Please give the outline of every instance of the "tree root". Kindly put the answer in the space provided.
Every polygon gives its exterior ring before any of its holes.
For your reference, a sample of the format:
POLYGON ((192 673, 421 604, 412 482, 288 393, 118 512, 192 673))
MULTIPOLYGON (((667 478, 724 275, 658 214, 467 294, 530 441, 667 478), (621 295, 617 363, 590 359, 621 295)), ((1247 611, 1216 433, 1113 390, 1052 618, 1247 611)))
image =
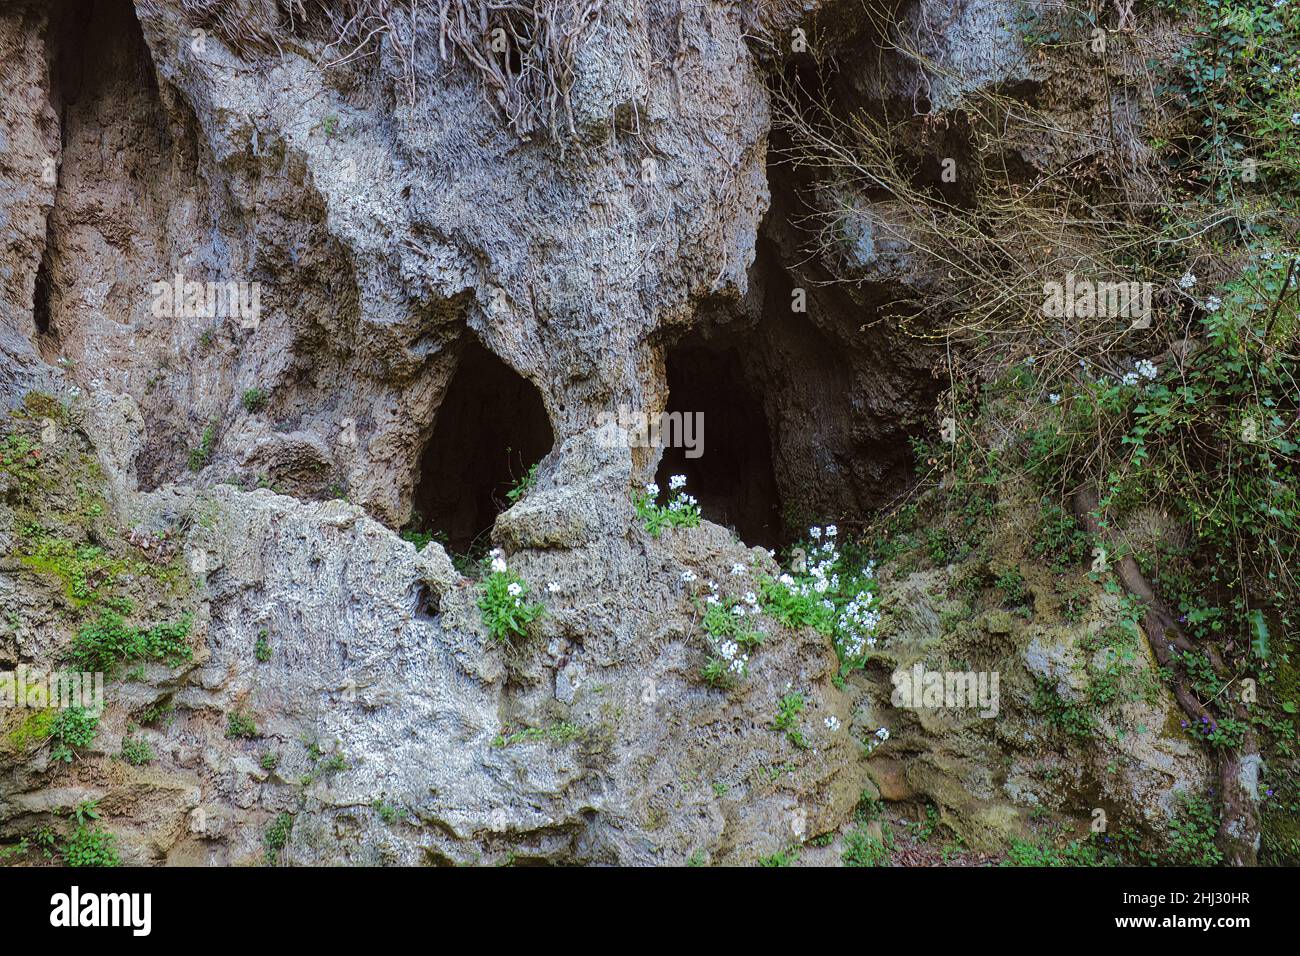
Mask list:
MULTIPOLYGON (((1258 797, 1257 781, 1260 764, 1258 744, 1243 703, 1238 700, 1229 703, 1234 716, 1246 727, 1241 745, 1236 751, 1215 747, 1214 752, 1220 784, 1222 811, 1216 842, 1230 866, 1256 866, 1259 842, 1258 797)), ((1173 674, 1179 674, 1174 651, 1203 651, 1220 679, 1228 680, 1228 672, 1216 648, 1195 646, 1157 595, 1132 557, 1124 556, 1112 565, 1123 587, 1143 605, 1142 627, 1158 664, 1173 674)), ((1096 514, 1099 504, 1096 493, 1081 489, 1074 495, 1073 506, 1077 519, 1085 529, 1104 543, 1108 540, 1096 514)), ((1188 685, 1185 676, 1176 676, 1173 688, 1176 700, 1193 723, 1217 720, 1188 685)))

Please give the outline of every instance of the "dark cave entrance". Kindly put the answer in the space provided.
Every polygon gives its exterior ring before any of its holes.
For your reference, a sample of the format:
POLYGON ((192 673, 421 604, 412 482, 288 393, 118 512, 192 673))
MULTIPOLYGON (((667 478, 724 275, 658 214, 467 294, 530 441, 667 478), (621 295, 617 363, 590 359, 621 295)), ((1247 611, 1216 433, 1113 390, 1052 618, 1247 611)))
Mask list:
MULTIPOLYGON (((715 349, 693 341, 669 349, 666 363, 669 394, 666 412, 703 416, 702 454, 688 458, 689 449, 676 442, 665 449, 655 478, 661 489, 661 503, 666 500, 671 475, 686 475, 686 491, 698 498, 704 518, 734 529, 746 544, 774 548, 784 544, 781 498, 775 476, 769 427, 761 395, 746 375, 739 352, 734 348, 715 349)), ((669 429, 661 429, 661 442, 670 445, 669 429)))
POLYGON ((507 493, 527 475, 531 467, 550 451, 555 440, 542 398, 536 387, 469 335, 436 417, 434 427, 421 459, 419 479, 414 493, 412 527, 432 534, 452 552, 462 554, 484 551, 497 515, 511 503, 507 493))

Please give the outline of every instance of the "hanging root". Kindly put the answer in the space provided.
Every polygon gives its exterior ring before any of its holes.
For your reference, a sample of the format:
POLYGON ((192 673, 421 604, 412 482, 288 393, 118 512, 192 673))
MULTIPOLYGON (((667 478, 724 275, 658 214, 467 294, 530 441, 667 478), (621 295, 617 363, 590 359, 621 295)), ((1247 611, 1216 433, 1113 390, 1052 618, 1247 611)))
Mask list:
POLYGON ((452 66, 460 56, 477 72, 489 102, 502 112, 511 128, 524 139, 543 129, 555 137, 575 132, 570 98, 580 46, 600 21, 604 0, 181 0, 182 7, 196 27, 212 31, 242 57, 277 49, 276 32, 285 30, 326 40, 323 66, 338 66, 371 57, 383 49, 395 62, 401 89, 411 106, 416 102, 421 75, 431 57, 452 66))

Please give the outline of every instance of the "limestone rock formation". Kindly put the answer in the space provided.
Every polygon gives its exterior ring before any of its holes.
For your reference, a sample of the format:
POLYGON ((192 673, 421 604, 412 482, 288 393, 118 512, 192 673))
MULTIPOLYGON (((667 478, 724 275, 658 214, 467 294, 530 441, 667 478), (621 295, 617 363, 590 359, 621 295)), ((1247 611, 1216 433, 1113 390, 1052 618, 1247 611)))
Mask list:
MULTIPOLYGON (((740 687, 714 688, 698 678, 707 654, 698 581, 712 580, 737 599, 778 568, 769 550, 827 515, 850 521, 884 505, 910 478, 909 438, 933 427, 933 354, 870 318, 928 267, 864 231, 851 242, 857 283, 830 282, 829 263, 807 252, 800 217, 834 208, 825 190, 773 156, 772 84, 792 67, 791 30, 843 21, 848 47, 868 29, 848 4, 607 3, 583 22, 574 3, 551 3, 566 37, 474 47, 402 11, 369 42, 342 27, 365 0, 334 5, 292 0, 11 0, 0 7, 0 396, 12 434, 0 512, 3 665, 57 666, 93 615, 75 577, 97 567, 133 599, 136 626, 188 616, 193 656, 128 667, 111 678, 97 737, 64 764, 24 714, 6 718, 0 761, 0 840, 18 839, 84 800, 97 800, 127 862, 239 864, 263 861, 271 828, 289 814, 272 847, 289 863, 747 862, 846 823, 864 790, 933 801, 974 844, 995 848, 1040 805, 1086 821, 1092 803, 1059 799, 1042 762, 1068 775, 1113 757, 1066 740, 1032 715, 1033 677, 1059 681, 1081 633, 980 631, 1021 673, 995 728, 907 717, 886 706, 889 666, 909 666, 940 640, 936 579, 885 575, 885 601, 903 622, 886 654, 845 683, 831 641, 811 628, 772 627, 740 687), (491 542, 547 609, 524 640, 495 641, 482 623, 474 579, 449 556, 491 542), (704 457, 600 441, 598 421, 623 406, 647 414, 704 412, 704 457), (647 482, 684 472, 709 520, 653 537, 635 516, 633 494, 647 482), (783 697, 802 694, 802 744, 771 726, 783 697), (520 63, 547 61, 564 75, 538 90, 523 84, 520 63), (155 759, 142 766, 120 758, 124 740, 146 740, 155 759), (514 500, 502 492, 537 463, 531 487, 514 500), (58 467, 32 478, 30 447, 58 467), (406 527, 447 533, 444 541, 402 538, 406 527), (895 740, 876 747, 876 729, 894 723, 895 740)), ((923 1, 909 15, 940 56, 980 63, 979 84, 1023 80, 993 4, 973 4, 949 22, 923 1)), ((1160 829, 1172 790, 1206 773, 1199 756, 1160 741, 1118 746, 1128 768, 1104 799, 1160 829)), ((950 109, 966 91, 946 83, 927 92, 935 112, 950 109)), ((858 98, 917 94, 917 77, 899 72, 899 90, 854 90, 858 98)), ((835 199, 887 217, 866 193, 835 199)))

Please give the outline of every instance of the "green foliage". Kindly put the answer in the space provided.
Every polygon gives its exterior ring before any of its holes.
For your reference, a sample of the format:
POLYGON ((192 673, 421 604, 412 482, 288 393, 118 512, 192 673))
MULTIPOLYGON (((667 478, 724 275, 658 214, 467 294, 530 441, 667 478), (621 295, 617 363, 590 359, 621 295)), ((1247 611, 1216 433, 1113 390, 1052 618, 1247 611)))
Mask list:
POLYGON ((805 701, 801 693, 791 692, 784 696, 778 703, 778 711, 772 723, 772 730, 783 731, 791 742, 801 749, 806 749, 810 746, 798 726, 798 719, 805 706, 805 701))
POLYGON ((69 652, 71 663, 82 671, 103 672, 110 677, 122 662, 164 661, 173 666, 192 658, 192 649, 188 643, 192 619, 187 614, 178 621, 159 624, 147 629, 136 628, 127 624, 121 615, 113 611, 104 611, 98 619, 81 626, 69 652))
POLYGON ((246 739, 256 737, 258 732, 255 722, 251 716, 244 712, 239 710, 229 713, 225 735, 228 739, 246 739))
POLYGON ((1170 823, 1171 839, 1168 854, 1171 865, 1194 866, 1215 866, 1222 862, 1224 856, 1214 842, 1219 826, 1218 816, 1212 804, 1207 800, 1194 794, 1182 794, 1176 812, 1170 823))
POLYGON ((121 748, 121 756, 128 763, 135 766, 143 766, 152 763, 155 758, 154 752, 147 742, 132 736, 123 737, 121 748))
POLYGON ((1073 515, 1060 505, 1045 499, 1041 503, 1040 516, 1032 547, 1033 553, 1048 564, 1051 569, 1058 574, 1064 574, 1081 564, 1090 555, 1093 544, 1091 536, 1081 529, 1073 515))
POLYGON ((684 492, 684 480, 678 476, 673 479, 678 486, 670 490, 666 505, 657 504, 661 492, 656 484, 648 485, 644 494, 638 493, 633 496, 635 512, 645 528, 654 537, 659 537, 664 528, 691 528, 699 526, 701 515, 696 498, 684 492))
POLYGON ((254 414, 260 411, 266 406, 268 399, 268 394, 263 390, 259 388, 250 388, 243 392, 241 398, 241 402, 244 408, 250 413, 254 414))
POLYGON ((120 865, 120 858, 116 849, 114 834, 99 827, 79 823, 61 850, 66 865, 72 867, 115 867, 120 865))
POLYGON ((201 433, 199 445, 190 451, 188 462, 191 471, 197 472, 203 469, 209 462, 215 445, 216 432, 214 424, 208 424, 201 433))
POLYGON ((502 748, 520 743, 545 741, 556 744, 566 743, 581 737, 581 729, 575 724, 562 721, 547 727, 530 727, 512 732, 507 728, 493 739, 492 746, 502 748))
POLYGON ((791 866, 799 860, 800 851, 798 846, 791 846, 766 856, 761 856, 758 861, 760 866, 778 868, 791 866))
POLYGON ((404 808, 391 804, 377 798, 373 801, 372 806, 385 824, 390 825, 403 821, 408 815, 408 811, 404 808))
POLYGON ((1072 841, 1060 848, 1040 843, 1036 844, 1013 839, 1002 866, 1025 867, 1099 867, 1109 865, 1106 859, 1094 844, 1087 842, 1072 841))
POLYGON ((859 826, 845 834, 844 845, 841 855, 842 862, 848 867, 872 867, 889 865, 891 848, 885 842, 889 840, 887 828, 884 832, 884 840, 871 836, 865 826, 859 826))
POLYGON ((481 582, 478 604, 483 622, 494 639, 504 642, 513 637, 526 637, 531 623, 546 613, 542 603, 528 601, 528 586, 519 575, 509 570, 497 570, 492 572, 481 582))
POLYGON ((265 861, 267 865, 274 865, 277 861, 280 853, 287 844, 294 824, 294 816, 287 812, 280 812, 264 834, 265 861))
POLYGON ((842 550, 838 544, 838 532, 833 524, 824 528, 816 527, 809 529, 810 538, 791 549, 791 571, 774 578, 764 576, 759 579, 759 597, 762 608, 787 627, 809 626, 830 637, 841 664, 840 676, 865 665, 870 649, 875 644, 880 615, 875 602, 877 586, 874 561, 867 559, 858 545, 846 545, 842 550))
POLYGON ((537 480, 538 464, 534 463, 520 479, 506 492, 506 496, 510 503, 514 504, 534 488, 537 480))
POLYGON ((80 706, 73 706, 59 710, 50 727, 53 744, 51 751, 51 759, 71 764, 74 755, 72 749, 88 747, 94 740, 97 734, 99 716, 80 706))
POLYGON ((255 644, 255 656, 258 661, 264 663, 271 659, 273 652, 268 637, 268 633, 265 629, 261 629, 258 634, 255 644))
POLYGON ((1053 680, 1040 677, 1037 681, 1032 706, 1035 711, 1043 715, 1052 726, 1072 736, 1082 739, 1090 738, 1096 729, 1096 720, 1092 713, 1080 704, 1067 702, 1060 697, 1053 680))
POLYGON ((280 756, 272 751, 265 751, 260 758, 260 767, 268 772, 273 771, 278 767, 280 760, 280 756))
POLYGON ((1012 608, 1024 606, 1030 597, 1023 577, 1018 569, 1010 568, 1001 573, 994 582, 994 586, 1001 592, 1003 604, 1012 608))

